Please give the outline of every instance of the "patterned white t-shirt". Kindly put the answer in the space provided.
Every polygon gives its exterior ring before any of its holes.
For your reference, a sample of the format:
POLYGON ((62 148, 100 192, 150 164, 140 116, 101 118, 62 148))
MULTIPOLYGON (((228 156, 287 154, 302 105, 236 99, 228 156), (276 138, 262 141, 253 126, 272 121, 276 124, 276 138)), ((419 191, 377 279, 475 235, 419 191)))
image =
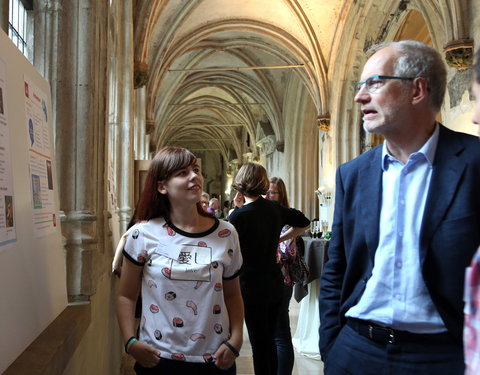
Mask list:
POLYGON ((143 266, 142 295, 142 315, 140 325, 139 339, 157 348, 162 358, 174 359, 190 362, 212 362, 212 356, 224 340, 229 338, 229 319, 223 295, 223 280, 237 277, 242 263, 242 259, 237 232, 231 224, 217 220, 212 228, 202 233, 187 233, 166 222, 162 217, 143 223, 136 224, 128 237, 123 254, 135 264, 143 266))

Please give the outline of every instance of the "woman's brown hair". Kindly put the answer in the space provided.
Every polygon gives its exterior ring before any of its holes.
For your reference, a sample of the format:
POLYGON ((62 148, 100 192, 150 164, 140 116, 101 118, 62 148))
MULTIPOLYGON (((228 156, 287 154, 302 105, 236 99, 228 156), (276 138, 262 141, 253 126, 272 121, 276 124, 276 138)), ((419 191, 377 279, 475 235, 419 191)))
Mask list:
POLYGON ((290 207, 288 201, 286 187, 284 182, 281 178, 277 177, 273 177, 270 179, 270 183, 276 185, 279 194, 278 201, 279 204, 288 208, 290 207))
POLYGON ((259 196, 266 193, 269 187, 269 182, 266 170, 262 165, 255 163, 245 163, 239 170, 236 176, 232 185, 233 188, 243 194, 249 197, 254 197, 259 196))
MULTIPOLYGON (((167 195, 161 194, 158 190, 158 182, 165 182, 177 171, 192 165, 196 163, 197 159, 193 153, 185 148, 169 147, 165 147, 158 152, 153 159, 147 174, 143 190, 141 194, 136 208, 135 215, 137 221, 148 220, 159 217, 164 217, 168 222, 171 209, 170 203, 167 195)), ((212 217, 203 211, 199 201, 196 208, 200 215, 212 217)))

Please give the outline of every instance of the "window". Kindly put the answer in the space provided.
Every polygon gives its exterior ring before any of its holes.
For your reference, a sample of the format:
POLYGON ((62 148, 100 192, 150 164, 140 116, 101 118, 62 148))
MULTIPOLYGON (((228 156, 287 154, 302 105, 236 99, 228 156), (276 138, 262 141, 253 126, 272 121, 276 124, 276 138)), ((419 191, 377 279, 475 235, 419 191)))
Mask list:
POLYGON ((34 33, 28 32, 34 29, 28 26, 30 25, 27 11, 33 9, 32 2, 31 0, 9 0, 9 28, 8 33, 10 38, 23 54, 28 58, 32 55, 29 52, 32 47, 28 45, 28 35, 34 33))

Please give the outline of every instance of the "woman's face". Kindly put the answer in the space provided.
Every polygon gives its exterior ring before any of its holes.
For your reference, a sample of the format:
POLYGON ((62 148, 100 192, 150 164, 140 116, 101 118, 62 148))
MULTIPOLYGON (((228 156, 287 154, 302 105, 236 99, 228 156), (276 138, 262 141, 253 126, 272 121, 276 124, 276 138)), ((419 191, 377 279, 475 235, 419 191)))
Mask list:
POLYGON ((199 166, 196 163, 185 168, 175 171, 167 181, 163 183, 158 181, 158 191, 162 194, 166 195, 172 205, 177 204, 192 204, 194 205, 200 201, 202 192, 203 180, 199 166))
POLYGON ((270 185, 269 189, 266 194, 266 199, 274 201, 278 201, 279 199, 279 192, 276 184, 270 183, 270 185))

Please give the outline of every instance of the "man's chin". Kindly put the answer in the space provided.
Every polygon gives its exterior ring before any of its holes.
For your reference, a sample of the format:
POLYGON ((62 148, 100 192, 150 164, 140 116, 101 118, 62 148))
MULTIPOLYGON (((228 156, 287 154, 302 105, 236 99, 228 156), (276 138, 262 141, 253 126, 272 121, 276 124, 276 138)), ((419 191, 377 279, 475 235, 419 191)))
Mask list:
POLYGON ((368 121, 364 121, 363 124, 363 128, 366 132, 371 133, 377 133, 378 131, 378 124, 374 123, 376 122, 368 121))

